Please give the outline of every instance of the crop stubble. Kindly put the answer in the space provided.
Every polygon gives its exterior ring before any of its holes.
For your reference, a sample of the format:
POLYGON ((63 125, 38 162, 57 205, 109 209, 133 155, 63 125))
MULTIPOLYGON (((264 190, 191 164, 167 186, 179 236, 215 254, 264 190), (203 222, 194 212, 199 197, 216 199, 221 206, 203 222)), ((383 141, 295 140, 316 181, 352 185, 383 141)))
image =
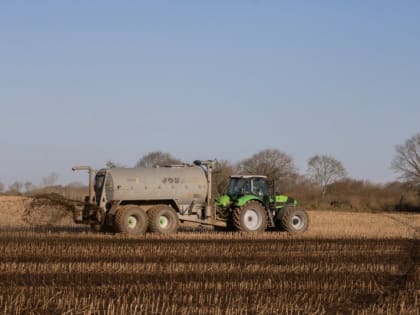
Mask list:
POLYGON ((290 236, 284 233, 275 232, 252 235, 235 233, 187 232, 170 235, 148 234, 136 237, 87 233, 82 229, 69 226, 52 226, 52 216, 42 207, 34 207, 30 201, 0 198, 0 213, 0 314, 241 314, 420 314, 420 276, 419 255, 420 215, 317 212, 310 212, 311 228, 302 236, 290 236), (40 212, 50 215, 43 221, 38 217, 40 212), (45 221, 47 226, 39 227, 45 221))
POLYGON ((312 236, 292 237, 282 233, 267 233, 256 235, 232 233, 190 232, 166 236, 153 234, 137 237, 114 235, 39 232, 31 231, 2 231, 0 239, 0 310, 3 314, 60 314, 305 314, 419 314, 420 304, 420 275, 419 258, 420 244, 418 238, 375 238, 341 237, 329 238, 312 236))

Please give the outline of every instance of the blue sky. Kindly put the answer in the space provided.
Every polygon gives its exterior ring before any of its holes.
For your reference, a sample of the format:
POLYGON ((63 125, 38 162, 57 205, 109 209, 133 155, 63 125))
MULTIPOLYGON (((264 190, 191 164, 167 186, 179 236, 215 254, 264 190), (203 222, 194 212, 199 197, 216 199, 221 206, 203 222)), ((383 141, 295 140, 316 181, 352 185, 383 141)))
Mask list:
POLYGON ((0 3, 0 181, 9 184, 16 180, 38 183, 51 172, 59 173, 59 182, 87 181, 86 176, 73 174, 70 169, 75 164, 88 164, 100 169, 108 159, 131 166, 144 154, 153 150, 167 151, 184 160, 215 158, 238 161, 266 148, 276 148, 293 156, 301 172, 305 172, 307 159, 315 154, 329 154, 342 161, 351 177, 379 182, 393 181, 396 177, 390 168, 395 146, 420 131, 420 2, 416 1, 160 1, 81 1, 5 1, 0 3))

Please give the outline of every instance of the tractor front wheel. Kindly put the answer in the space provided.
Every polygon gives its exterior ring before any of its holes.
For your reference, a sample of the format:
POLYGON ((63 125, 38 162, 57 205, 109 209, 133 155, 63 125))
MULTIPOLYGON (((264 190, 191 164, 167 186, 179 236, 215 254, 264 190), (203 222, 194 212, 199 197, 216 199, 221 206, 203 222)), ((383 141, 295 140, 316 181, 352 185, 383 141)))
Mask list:
POLYGON ((246 232, 261 232, 267 229, 267 216, 265 208, 258 202, 254 201, 250 201, 243 206, 234 209, 233 216, 233 224, 236 230, 246 232))
POLYGON ((286 231, 292 234, 303 233, 308 229, 309 223, 309 216, 305 210, 294 207, 286 208, 281 218, 281 227, 286 231))

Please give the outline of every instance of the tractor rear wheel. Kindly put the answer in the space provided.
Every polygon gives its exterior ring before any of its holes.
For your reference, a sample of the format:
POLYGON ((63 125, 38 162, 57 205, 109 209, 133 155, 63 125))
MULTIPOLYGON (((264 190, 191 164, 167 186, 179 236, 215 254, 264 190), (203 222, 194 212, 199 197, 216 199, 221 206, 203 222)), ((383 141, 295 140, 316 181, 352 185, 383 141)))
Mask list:
POLYGON ((233 224, 236 230, 246 232, 261 232, 267 229, 267 216, 265 208, 258 202, 254 201, 250 201, 243 206, 234 209, 233 214, 233 224))
POLYGON ((294 207, 286 208, 281 218, 281 227, 286 231, 292 234, 303 233, 308 229, 309 223, 309 216, 305 210, 294 207))
POLYGON ((145 233, 148 227, 148 218, 145 212, 141 207, 134 205, 128 205, 120 208, 117 212, 115 216, 115 228, 118 232, 130 234, 141 234, 145 233))
POLYGON ((172 233, 177 231, 179 224, 178 216, 174 209, 170 206, 162 205, 164 206, 158 206, 149 210, 148 212, 149 222, 149 229, 151 232, 164 233, 172 233))

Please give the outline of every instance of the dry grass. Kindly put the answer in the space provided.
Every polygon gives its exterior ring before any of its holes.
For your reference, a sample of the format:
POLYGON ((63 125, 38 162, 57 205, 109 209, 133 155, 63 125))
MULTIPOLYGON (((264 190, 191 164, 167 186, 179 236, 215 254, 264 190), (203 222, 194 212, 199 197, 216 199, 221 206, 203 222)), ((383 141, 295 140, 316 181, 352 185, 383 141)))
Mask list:
POLYGON ((17 196, 0 196, 0 227, 4 227, 11 226, 9 227, 25 226, 26 224, 23 219, 25 209, 30 201, 30 199, 25 197, 17 196))
POLYGON ((412 238, 416 236, 416 230, 420 230, 420 214, 391 212, 387 213, 369 213, 347 212, 321 211, 310 211, 310 229, 304 236, 325 237, 355 237, 378 238, 397 238, 401 237, 408 238, 412 238))

